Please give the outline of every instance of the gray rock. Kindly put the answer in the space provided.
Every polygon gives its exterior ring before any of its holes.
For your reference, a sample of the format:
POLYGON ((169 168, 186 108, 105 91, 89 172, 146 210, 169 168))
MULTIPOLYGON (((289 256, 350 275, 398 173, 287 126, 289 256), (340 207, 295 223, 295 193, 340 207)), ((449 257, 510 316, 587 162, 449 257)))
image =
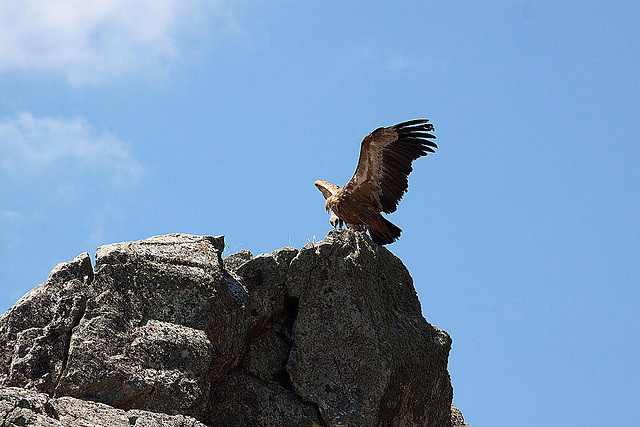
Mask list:
POLYGON ((232 371, 212 387, 211 402, 212 410, 206 421, 209 426, 244 426, 248 427, 261 426, 306 426, 321 425, 322 421, 320 419, 315 406, 311 403, 304 403, 299 396, 275 382, 260 380, 240 371, 232 371))
POLYGON ((462 412, 454 405, 452 403, 451 408, 451 417, 452 427, 470 427, 469 425, 465 423, 462 412))
POLYGON ((0 419, 2 426, 73 427, 101 427, 105 426, 118 427, 206 427, 202 423, 190 417, 179 415, 172 416, 163 414, 137 410, 124 411, 102 403, 86 401, 70 397, 51 398, 46 394, 19 388, 0 388, 0 419))
POLYGON ((421 309, 410 275, 400 260, 384 247, 373 244, 369 238, 360 233, 334 230, 320 243, 306 245, 291 263, 287 284, 289 295, 299 299, 299 311, 293 327, 293 349, 287 368, 294 390, 306 401, 312 401, 318 405, 324 421, 328 425, 404 425, 449 426, 452 391, 446 364, 452 341, 447 333, 428 324, 421 314, 421 309))
POLYGON ((241 250, 233 254, 229 255, 223 259, 223 264, 225 269, 229 271, 234 271, 243 264, 253 258, 253 256, 251 252, 247 250, 241 250))
POLYGON ((246 250, 222 259, 224 238, 175 234, 99 247, 93 274, 88 253, 56 267, 45 283, 30 292, 0 318, 0 399, 0 415, 5 425, 207 425, 212 426, 333 425, 463 426, 462 415, 451 404, 452 390, 447 369, 451 340, 447 333, 425 322, 409 273, 397 257, 362 234, 346 230, 331 231, 324 240, 301 249, 285 248, 254 257, 246 250))
POLYGON ((72 330, 79 322, 84 313, 86 302, 92 291, 89 285, 93 278, 93 273, 88 253, 83 253, 70 262, 60 264, 53 269, 46 282, 27 293, 12 307, 0 317, 0 385, 25 387, 52 394, 65 367, 72 330))
POLYGON ((208 375, 213 363, 233 365, 242 345, 241 338, 235 334, 234 314, 222 268, 221 253, 225 245, 222 238, 181 235, 167 235, 136 242, 114 244, 101 247, 97 250, 95 278, 92 284, 96 297, 88 301, 85 314, 73 333, 66 368, 55 391, 56 396, 69 396, 102 402, 123 409, 138 408, 165 413, 198 416, 206 408, 209 391, 208 375))

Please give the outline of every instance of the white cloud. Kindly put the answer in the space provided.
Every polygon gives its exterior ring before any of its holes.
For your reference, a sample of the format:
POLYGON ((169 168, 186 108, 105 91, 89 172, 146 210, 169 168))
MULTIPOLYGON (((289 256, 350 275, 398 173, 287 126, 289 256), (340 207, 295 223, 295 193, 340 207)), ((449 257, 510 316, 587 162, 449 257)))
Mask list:
POLYGON ((137 193, 143 168, 132 153, 128 145, 106 131, 96 129, 81 118, 59 119, 48 117, 34 117, 30 112, 0 120, 0 208, 0 263, 3 255, 8 256, 35 239, 82 232, 91 244, 97 244, 104 239, 107 231, 113 223, 124 221, 120 208, 123 200, 130 201, 137 193))
POLYGON ((21 223, 25 222, 24 215, 19 212, 12 210, 2 210, 0 213, 0 225, 6 226, 10 224, 21 223))
POLYGON ((419 57, 407 55, 408 54, 393 53, 387 60, 387 68, 391 71, 401 71, 424 65, 424 61, 419 57))
POLYGON ((142 171, 140 164, 131 154, 124 143, 105 131, 95 131, 81 117, 65 120, 50 118, 37 118, 29 113, 24 113, 0 122, 0 171, 12 178, 39 176, 46 178, 49 183, 57 182, 56 191, 62 195, 73 192, 74 182, 90 177, 115 186, 125 186, 136 182, 142 171))
POLYGON ((357 57, 362 61, 368 64, 373 64, 380 67, 384 67, 388 71, 395 73, 399 73, 411 71, 428 69, 431 74, 442 73, 446 72, 448 66, 446 61, 440 58, 431 56, 425 52, 415 51, 406 51, 402 52, 394 50, 385 49, 384 47, 372 47, 368 45, 360 47, 357 51, 357 57))
POLYGON ((62 73, 73 85, 91 84, 133 73, 146 72, 161 73, 180 57, 181 49, 187 44, 180 42, 184 36, 193 40, 201 37, 200 33, 217 18, 231 23, 232 17, 228 0, 50 0, 43 1, 24 0, 0 1, 0 69, 36 69, 62 73))

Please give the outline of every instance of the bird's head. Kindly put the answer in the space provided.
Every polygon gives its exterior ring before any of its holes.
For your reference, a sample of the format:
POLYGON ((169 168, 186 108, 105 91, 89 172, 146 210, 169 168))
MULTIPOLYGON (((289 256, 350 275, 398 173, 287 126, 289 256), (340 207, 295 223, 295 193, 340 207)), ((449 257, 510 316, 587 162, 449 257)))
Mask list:
POLYGON ((326 200, 327 199, 338 191, 340 187, 334 184, 321 180, 317 180, 315 181, 315 185, 322 193, 326 200))

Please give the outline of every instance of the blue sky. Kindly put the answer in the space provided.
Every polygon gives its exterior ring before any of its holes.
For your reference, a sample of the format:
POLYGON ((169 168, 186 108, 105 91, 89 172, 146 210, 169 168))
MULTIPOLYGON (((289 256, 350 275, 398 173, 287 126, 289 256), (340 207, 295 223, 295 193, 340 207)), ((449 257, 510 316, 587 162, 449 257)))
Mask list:
POLYGON ((449 364, 457 403, 472 426, 632 425, 640 416, 637 386, 640 382, 640 143, 640 7, 638 2, 375 2, 112 0, 55 0, 43 4, 14 0, 0 3, 0 309, 4 311, 26 292, 44 280, 55 265, 104 244, 175 232, 226 236, 227 254, 246 248, 255 254, 322 239, 330 228, 316 178, 342 185, 353 175, 362 137, 376 127, 427 116, 435 124, 440 150, 415 162, 408 193, 390 219, 404 230, 401 240, 388 247, 410 268, 427 320, 450 333, 454 341, 449 364))

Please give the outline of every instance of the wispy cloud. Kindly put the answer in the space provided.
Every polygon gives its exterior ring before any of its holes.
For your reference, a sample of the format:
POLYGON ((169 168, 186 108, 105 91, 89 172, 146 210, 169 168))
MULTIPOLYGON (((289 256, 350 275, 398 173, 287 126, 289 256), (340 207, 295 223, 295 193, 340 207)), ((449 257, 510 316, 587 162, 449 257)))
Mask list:
POLYGON ((130 200, 140 189, 143 167, 133 154, 130 146, 105 130, 96 129, 80 117, 62 119, 47 117, 36 117, 28 112, 0 120, 0 213, 0 256, 11 253, 17 247, 26 245, 35 235, 44 238, 60 233, 60 227, 67 227, 69 234, 81 229, 90 245, 99 245, 113 224, 124 220, 121 207, 123 200, 130 200))
POLYGON ((401 71, 424 65, 426 65, 426 61, 419 56, 397 53, 393 53, 387 58, 386 67, 391 71, 401 71))
MULTIPOLYGON (((90 176, 117 186, 126 186, 136 182, 142 171, 142 167, 132 155, 125 144, 105 131, 96 131, 89 126, 84 119, 77 117, 72 119, 64 120, 47 117, 37 118, 28 112, 0 121, 0 171, 9 176, 15 177, 24 176, 45 176, 50 180, 56 177, 66 177, 73 176, 85 178, 90 176)), ((70 191, 71 182, 61 178, 57 189, 61 194, 70 191)))
POLYGON ((147 72, 161 73, 181 56, 181 50, 187 45, 181 41, 186 37, 191 42, 200 37, 207 26, 229 22, 231 26, 235 25, 230 7, 230 0, 69 0, 50 0, 44 1, 13 0, 0 2, 0 70, 15 68, 61 72, 72 84, 82 85, 100 82, 132 73, 147 72))
POLYGON ((425 52, 411 51, 402 51, 386 50, 380 47, 362 46, 357 52, 357 57, 362 61, 376 65, 394 73, 424 69, 428 69, 433 72, 444 72, 447 67, 446 61, 429 55, 425 52))
POLYGON ((23 215, 19 212, 12 210, 2 210, 0 213, 0 225, 5 226, 16 223, 21 223, 25 221, 23 215))

